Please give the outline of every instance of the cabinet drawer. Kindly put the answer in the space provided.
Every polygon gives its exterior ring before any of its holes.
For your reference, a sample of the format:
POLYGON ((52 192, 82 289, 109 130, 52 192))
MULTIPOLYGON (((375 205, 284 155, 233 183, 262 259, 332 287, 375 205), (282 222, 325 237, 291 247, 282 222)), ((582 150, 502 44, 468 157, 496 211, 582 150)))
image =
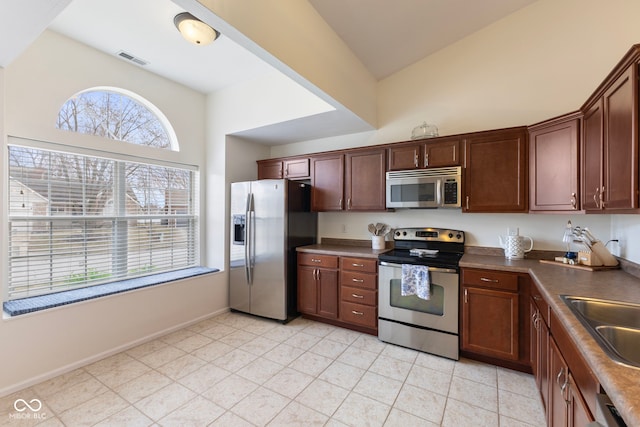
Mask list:
POLYGON ((340 284, 343 286, 350 286, 364 288, 373 290, 377 290, 377 275, 373 274, 362 273, 349 271, 345 271, 341 270, 340 277, 340 284))
POLYGON ((463 269, 462 276, 462 283, 467 285, 518 292, 518 275, 513 273, 503 272, 488 270, 463 269))
POLYGON ((341 270, 359 271, 371 273, 377 273, 377 259, 345 257, 340 257, 340 266, 341 270))
POLYGON ((343 321, 372 328, 377 328, 377 311, 375 307, 368 306, 359 304, 355 304, 342 301, 340 307, 340 316, 343 321))
POLYGON ((346 286, 341 286, 341 300, 347 302, 358 304, 362 304, 371 306, 375 306, 377 303, 377 292, 370 290, 359 289, 346 286))
POLYGON ((530 289, 531 294, 531 298, 532 298, 536 306, 540 312, 544 320, 547 325, 549 324, 549 307, 547 303, 537 287, 533 282, 530 289))
POLYGON ((338 257, 331 255, 322 255, 311 253, 298 253, 298 263, 301 265, 306 265, 319 267, 330 268, 338 268, 338 257))

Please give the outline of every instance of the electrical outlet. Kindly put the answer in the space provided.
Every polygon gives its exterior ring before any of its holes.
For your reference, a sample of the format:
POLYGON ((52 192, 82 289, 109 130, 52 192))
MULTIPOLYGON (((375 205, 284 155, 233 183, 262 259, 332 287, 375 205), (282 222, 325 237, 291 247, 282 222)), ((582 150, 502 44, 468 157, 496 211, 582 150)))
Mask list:
POLYGON ((347 231, 346 226, 347 225, 343 224, 341 226, 341 232, 344 234, 346 234, 347 231))
POLYGON ((515 236, 519 235, 519 228, 517 227, 508 227, 508 232, 506 233, 510 236, 515 236))

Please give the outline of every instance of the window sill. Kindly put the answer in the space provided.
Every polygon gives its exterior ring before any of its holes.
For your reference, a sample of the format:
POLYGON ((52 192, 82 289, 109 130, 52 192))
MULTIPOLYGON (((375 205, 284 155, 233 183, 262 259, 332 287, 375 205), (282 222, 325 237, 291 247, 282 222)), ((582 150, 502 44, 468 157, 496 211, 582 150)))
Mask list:
POLYGON ((3 307, 5 313, 9 316, 16 316, 60 306, 93 299, 105 296, 143 288, 178 280, 215 272, 219 269, 202 267, 193 267, 184 269, 147 276, 119 281, 110 283, 65 291, 50 294, 24 298, 4 302, 3 307))

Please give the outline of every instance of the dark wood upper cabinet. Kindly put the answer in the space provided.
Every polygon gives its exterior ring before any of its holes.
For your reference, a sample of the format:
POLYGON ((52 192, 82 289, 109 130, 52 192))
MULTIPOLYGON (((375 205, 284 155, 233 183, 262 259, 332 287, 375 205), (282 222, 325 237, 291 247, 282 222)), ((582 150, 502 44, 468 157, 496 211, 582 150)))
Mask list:
POLYGON ((599 198, 602 179, 603 157, 603 101, 600 99, 584 112, 583 125, 582 158, 582 208, 586 211, 595 211, 600 210, 600 202, 599 198))
POLYGON ((344 154, 328 154, 330 155, 315 156, 311 158, 311 176, 312 192, 311 196, 312 210, 317 212, 326 211, 339 211, 343 210, 344 200, 344 154))
POLYGON ((258 163, 258 179, 278 179, 282 178, 283 172, 283 160, 261 160, 256 163, 258 163))
POLYGON ((456 137, 452 138, 439 138, 427 141, 406 143, 400 143, 395 146, 388 148, 388 170, 400 170, 415 169, 433 167, 459 166, 462 160, 461 151, 462 143, 460 138, 456 137))
POLYGON ((311 157, 312 210, 320 212, 325 211, 381 211, 386 209, 385 174, 385 149, 356 150, 347 150, 343 152, 311 157))
POLYGON ((473 134, 469 135, 466 141, 464 180, 463 212, 526 212, 528 203, 527 188, 527 127, 519 127, 473 134))
POLYGON ((310 175, 310 162, 309 158, 303 158, 285 160, 283 163, 283 178, 294 179, 308 178, 310 175))
POLYGON ((308 157, 303 158, 279 159, 257 160, 258 168, 258 179, 279 179, 283 178, 294 179, 304 179, 310 177, 310 161, 308 157))
POLYGON ((541 123, 529 127, 529 210, 534 211, 546 211, 550 212, 569 211, 575 211, 580 209, 579 184, 579 134, 582 113, 578 112, 541 123))
POLYGON ((385 162, 386 154, 384 149, 372 149, 374 150, 356 151, 348 152, 345 156, 345 193, 346 201, 345 210, 354 211, 378 211, 386 209, 385 173, 385 162))
POLYGON ((639 207, 638 192, 638 70, 640 59, 640 45, 635 45, 618 64, 585 104, 582 108, 584 114, 582 152, 582 168, 585 174, 582 181, 583 209, 589 213, 637 212, 639 207))

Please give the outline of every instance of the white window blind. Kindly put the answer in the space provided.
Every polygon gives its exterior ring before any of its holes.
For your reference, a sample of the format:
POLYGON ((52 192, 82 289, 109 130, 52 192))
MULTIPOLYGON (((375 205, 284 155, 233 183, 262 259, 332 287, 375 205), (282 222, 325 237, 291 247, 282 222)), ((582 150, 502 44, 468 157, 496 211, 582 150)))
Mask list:
POLYGON ((9 145, 9 300, 93 285, 198 265, 197 172, 188 168, 172 167, 73 153, 9 145))

